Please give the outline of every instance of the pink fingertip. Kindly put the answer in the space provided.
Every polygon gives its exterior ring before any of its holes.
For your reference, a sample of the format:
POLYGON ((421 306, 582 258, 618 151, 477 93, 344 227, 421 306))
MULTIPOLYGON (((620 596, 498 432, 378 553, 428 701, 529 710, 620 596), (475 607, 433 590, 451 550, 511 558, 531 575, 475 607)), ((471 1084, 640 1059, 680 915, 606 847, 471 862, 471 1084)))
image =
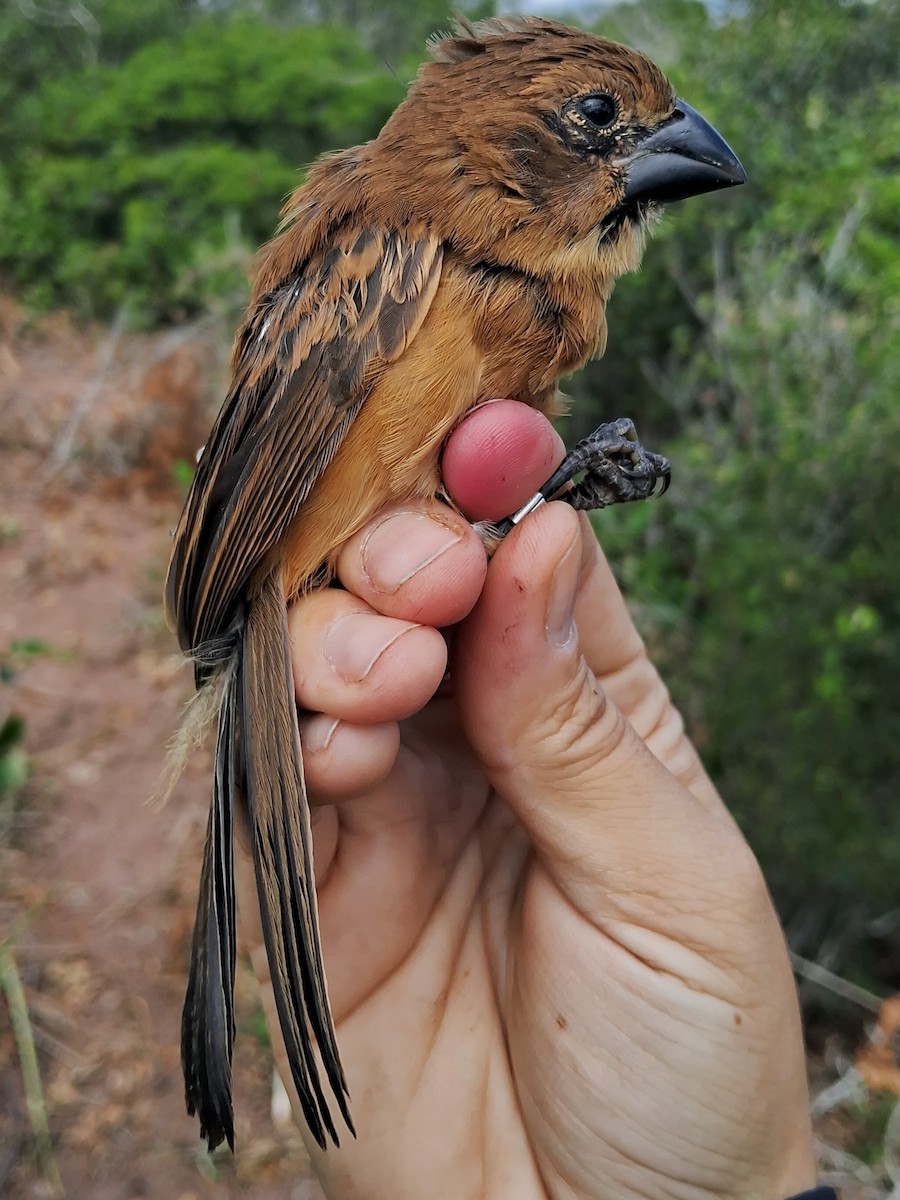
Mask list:
POLYGON ((442 472, 444 484, 453 500, 467 517, 474 520, 497 520, 515 511, 544 483, 565 455, 564 445, 552 425, 541 413, 520 402, 502 399, 479 406, 460 423, 447 440, 443 453, 442 472))

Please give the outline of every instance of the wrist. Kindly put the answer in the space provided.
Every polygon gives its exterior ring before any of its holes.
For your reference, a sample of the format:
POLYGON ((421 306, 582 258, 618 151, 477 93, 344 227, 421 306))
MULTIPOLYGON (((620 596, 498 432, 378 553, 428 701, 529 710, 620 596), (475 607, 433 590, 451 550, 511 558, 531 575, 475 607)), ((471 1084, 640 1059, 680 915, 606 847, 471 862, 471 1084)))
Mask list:
POLYGON ((793 1145, 790 1149, 781 1171, 777 1177, 774 1194, 787 1200, 830 1200, 830 1195, 818 1196, 818 1171, 813 1148, 812 1129, 805 1108, 798 1132, 793 1145))

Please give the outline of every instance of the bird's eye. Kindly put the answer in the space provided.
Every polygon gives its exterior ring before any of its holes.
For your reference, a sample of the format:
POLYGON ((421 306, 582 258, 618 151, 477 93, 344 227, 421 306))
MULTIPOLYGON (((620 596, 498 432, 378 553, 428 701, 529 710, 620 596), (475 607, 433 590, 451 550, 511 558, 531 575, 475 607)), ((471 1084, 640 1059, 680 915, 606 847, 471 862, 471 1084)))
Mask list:
POLYGON ((618 107, 614 98, 606 93, 598 93, 584 98, 578 105, 579 110, 588 121, 598 129, 605 129, 614 124, 618 116, 618 107))

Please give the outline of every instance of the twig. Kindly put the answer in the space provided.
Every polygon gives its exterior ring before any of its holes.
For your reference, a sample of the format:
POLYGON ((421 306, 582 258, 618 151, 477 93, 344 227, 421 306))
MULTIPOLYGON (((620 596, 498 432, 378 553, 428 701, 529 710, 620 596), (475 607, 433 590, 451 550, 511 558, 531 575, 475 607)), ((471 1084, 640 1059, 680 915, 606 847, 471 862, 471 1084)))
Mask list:
POLYGON ((895 931, 900 925, 900 908, 896 908, 870 920, 867 927, 870 932, 878 937, 884 937, 895 931))
POLYGON ((814 1118, 821 1117, 848 1102, 860 1103, 867 1095, 866 1086, 858 1070, 851 1067, 833 1083, 813 1097, 811 1105, 811 1113, 814 1118))
POLYGON ((677 261, 668 265, 668 273, 681 297, 685 302, 691 313, 705 331, 710 323, 701 308, 699 295, 693 289, 686 275, 677 261))
POLYGON ((884 1166, 893 1185, 889 1200, 900 1196, 900 1100, 894 1107, 886 1127, 884 1138, 884 1152, 883 1156, 884 1166))
POLYGON ((877 995, 839 976, 816 963, 804 958, 792 951, 790 955, 793 966, 798 975, 815 984, 850 1002, 858 1005, 876 1014, 880 1012, 882 1001, 877 995))
POLYGON ((19 947, 19 957, 29 961, 52 959, 61 959, 74 956, 83 951, 83 945, 74 941, 67 942, 52 942, 32 943, 19 947))
POLYGON ((25 18, 39 24, 57 28, 80 27, 88 39, 89 57, 91 61, 96 60, 97 49, 101 32, 101 27, 95 16, 78 0, 69 0, 68 4, 62 7, 41 9, 33 0, 18 0, 19 8, 25 18))
POLYGON ((869 206, 868 196, 861 192, 843 218, 836 232, 823 264, 823 274, 826 282, 830 282, 845 259, 853 239, 868 212, 869 206))
POLYGON ((38 1160, 53 1197, 62 1199, 65 1194, 54 1157, 35 1046, 24 990, 10 943, 0 942, 0 984, 6 996, 12 1026, 17 1045, 28 1113, 34 1135, 38 1160))
POLYGON ((173 355, 181 347, 200 338, 219 324, 219 319, 213 314, 205 314, 191 322, 183 324, 165 334, 154 347, 148 361, 143 364, 143 369, 146 371, 173 355))
POLYGON ((42 1027, 37 1021, 32 1022, 35 1043, 41 1045, 46 1051, 54 1056, 58 1061, 62 1061, 73 1067, 85 1067, 87 1060, 83 1056, 42 1027))
POLYGON ((118 345, 126 325, 127 309, 123 304, 119 309, 101 349, 97 369, 74 403, 68 419, 56 439, 51 457, 46 472, 46 478, 53 478, 67 463, 72 453, 76 436, 83 420, 99 397, 111 369, 118 345))
POLYGON ((845 1186, 848 1177, 861 1184, 873 1187, 877 1186, 875 1172, 859 1158, 842 1150, 819 1138, 814 1139, 817 1160, 820 1164, 820 1178, 833 1186, 845 1186))

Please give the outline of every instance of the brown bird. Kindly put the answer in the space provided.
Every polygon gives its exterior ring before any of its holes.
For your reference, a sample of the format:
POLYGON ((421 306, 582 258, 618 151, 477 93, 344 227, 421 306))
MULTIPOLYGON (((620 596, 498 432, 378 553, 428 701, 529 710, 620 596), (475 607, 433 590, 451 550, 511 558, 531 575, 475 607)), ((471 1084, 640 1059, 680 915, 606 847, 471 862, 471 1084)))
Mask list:
POLYGON ((233 1137, 231 1078, 235 952, 233 824, 243 810, 248 820, 263 927, 280 1024, 304 1115, 319 1145, 338 1138, 317 1064, 317 1053, 343 1120, 353 1130, 323 972, 311 856, 311 836, 286 628, 287 602, 332 579, 337 549, 386 504, 440 495, 439 455, 444 439, 465 411, 488 397, 512 397, 554 414, 558 380, 604 346, 605 308, 617 276, 638 266, 647 225, 660 203, 744 182, 744 170, 718 133, 678 97, 658 67, 634 50, 544 19, 516 18, 457 24, 454 34, 437 40, 405 99, 373 142, 321 158, 286 206, 281 231, 264 252, 248 311, 235 340, 230 390, 204 450, 177 532, 166 587, 167 613, 194 664, 198 686, 211 689, 219 707, 214 788, 182 1027, 182 1050, 187 1102, 211 1148, 233 1137))

